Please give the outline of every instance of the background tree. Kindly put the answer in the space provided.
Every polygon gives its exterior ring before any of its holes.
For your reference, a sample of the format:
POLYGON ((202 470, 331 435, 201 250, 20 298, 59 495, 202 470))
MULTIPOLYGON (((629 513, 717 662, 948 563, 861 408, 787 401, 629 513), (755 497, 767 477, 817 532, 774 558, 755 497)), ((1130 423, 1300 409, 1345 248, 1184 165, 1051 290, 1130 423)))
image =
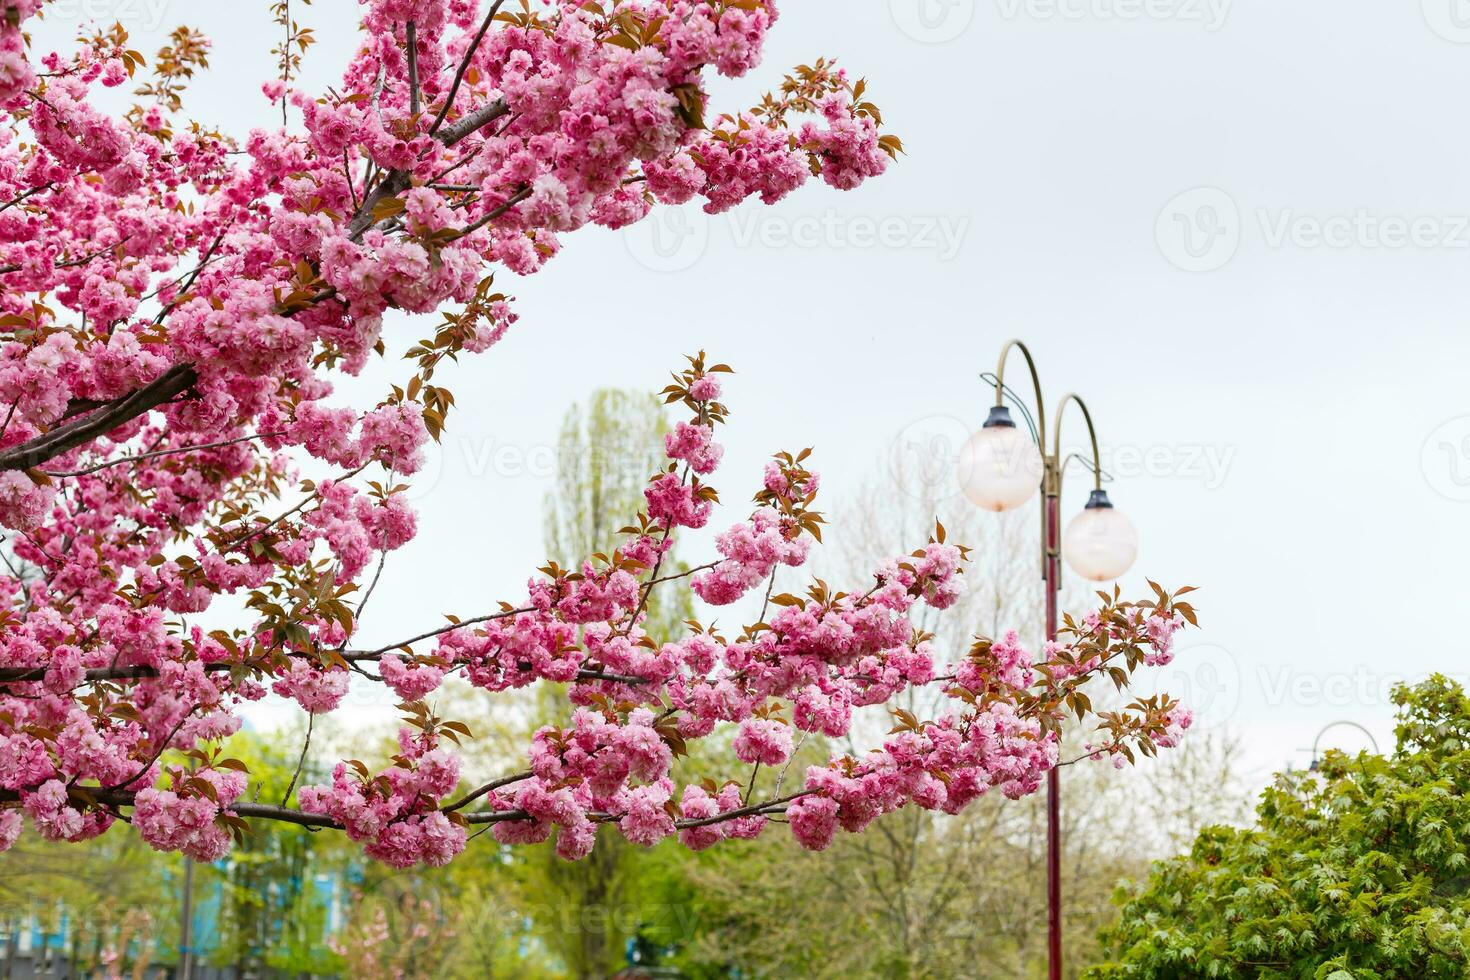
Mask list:
MULTIPOLYGON (((23 930, 39 929, 45 947, 56 941, 55 955, 76 971, 176 963, 180 937, 182 859, 153 851, 132 835, 116 831, 79 845, 68 846, 27 834, 0 858, 0 920, 11 938, 23 930)), ((243 841, 225 861, 195 868, 194 913, 211 946, 195 961, 236 968, 243 975, 276 971, 289 974, 334 972, 341 962, 326 946, 332 915, 344 897, 353 864, 347 841, 294 826, 269 824, 243 841)), ((298 758, 290 748, 290 732, 267 738, 246 729, 229 740, 229 750, 252 767, 252 797, 278 801, 295 775, 298 758)))
MULTIPOLYGON (((685 880, 670 884, 670 902, 688 901, 700 923, 695 938, 685 945, 678 962, 693 976, 723 976, 727 970, 811 976, 1024 978, 1045 975, 1045 806, 1039 797, 1012 801, 996 796, 981 799, 957 817, 913 809, 881 817, 869 834, 841 838, 823 855, 811 856, 781 838, 764 839, 684 860, 673 868, 685 880), (834 942, 841 935, 862 935, 860 945, 834 942)), ((822 575, 850 581, 900 541, 911 539, 939 515, 952 537, 974 543, 966 593, 943 615, 916 615, 917 627, 933 633, 944 659, 958 659, 977 633, 995 635, 1014 627, 1033 650, 1042 646, 1044 605, 1035 515, 984 514, 946 492, 942 477, 954 469, 940 445, 890 458, 834 519, 822 575)), ((1224 822, 1243 815, 1233 768, 1237 745, 1228 737, 1191 735, 1182 747, 1121 776, 1091 763, 1069 767, 1064 775, 1064 919, 1071 977, 1097 957, 1097 930, 1117 915, 1109 900, 1120 878, 1145 873, 1149 857, 1166 855, 1197 833, 1204 819, 1224 822), (1180 798, 1190 798, 1194 812, 1176 818, 1180 798), (1166 793, 1169 805, 1139 807, 1166 793)), ((832 752, 855 752, 881 738, 893 724, 886 711, 873 711, 842 740, 810 739, 793 769, 824 763, 832 752)), ((906 693, 900 705, 922 717, 935 707, 933 691, 915 690, 906 693)), ((1072 587, 1063 598, 1064 609, 1086 609, 1090 596, 1072 587)), ((1068 737, 1067 757, 1080 755, 1085 732, 1068 737)))
MULTIPOLYGON (((661 910, 651 907, 650 895, 662 895, 657 884, 677 860, 677 848, 652 852, 630 846, 613 828, 603 827, 590 854, 580 862, 564 862, 551 848, 520 853, 485 840, 472 847, 471 858, 449 869, 428 869, 404 879, 370 873, 361 893, 366 906, 339 945, 361 969, 385 969, 397 962, 432 962, 444 976, 529 976, 542 969, 549 975, 583 978, 607 977, 624 963, 626 945, 643 922, 657 923, 661 910), (446 923, 429 948, 411 925, 415 920, 446 923), (384 947, 397 937, 413 952, 389 954, 384 947)), ((615 551, 619 531, 643 503, 648 474, 661 468, 668 425, 662 401, 647 393, 603 388, 566 412, 557 447, 557 481, 545 502, 544 534, 548 560, 569 568, 586 556, 615 551)), ((559 722, 572 711, 564 690, 548 687, 491 699, 466 684, 441 688, 441 710, 456 717, 475 718, 476 742, 466 746, 466 763, 485 769, 512 767, 534 731, 546 724, 559 722)), ((645 629, 662 642, 680 635, 693 609, 686 592, 651 596, 645 629)), ((670 575, 686 570, 672 550, 664 562, 670 575)))
POLYGON ((1089 980, 1173 980, 1191 976, 1228 980, 1386 980, 1413 977, 1446 980, 1465 977, 1470 954, 1470 701, 1459 684, 1437 675, 1421 685, 1397 687, 1392 699, 1398 708, 1396 751, 1385 757, 1363 752, 1354 758, 1332 750, 1312 771, 1282 775, 1261 796, 1253 828, 1210 827, 1200 834, 1189 853, 1158 864, 1144 882, 1120 892, 1121 922, 1104 932, 1109 961, 1088 973, 1089 980))
POLYGON ((99 970, 106 964, 127 973, 137 963, 148 967, 160 957, 171 962, 178 943, 179 894, 171 884, 179 881, 182 859, 158 854, 130 835, 117 833, 76 848, 27 835, 0 858, 0 920, 5 936, 0 952, 0 975, 9 976, 16 968, 21 932, 39 931, 42 948, 31 955, 42 960, 53 954, 76 970, 99 970))

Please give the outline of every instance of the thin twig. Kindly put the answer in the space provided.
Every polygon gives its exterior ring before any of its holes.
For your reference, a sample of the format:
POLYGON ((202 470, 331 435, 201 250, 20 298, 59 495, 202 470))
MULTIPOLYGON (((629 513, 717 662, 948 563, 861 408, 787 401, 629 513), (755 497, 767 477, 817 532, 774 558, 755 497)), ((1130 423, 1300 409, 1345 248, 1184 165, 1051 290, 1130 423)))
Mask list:
POLYGON ((160 743, 150 758, 133 777, 124 782, 103 788, 107 792, 124 789, 144 776, 158 760, 167 749, 169 744, 200 706, 196 704, 183 716, 170 732, 160 743))
POLYGON ((0 213, 23 202, 31 197, 44 192, 53 188, 54 184, 49 182, 30 189, 11 200, 0 206, 0 213))
POLYGON ((803 747, 809 733, 803 732, 792 752, 790 757, 778 775, 774 790, 774 793, 779 796, 788 771, 803 747))
POLYGON ((755 781, 761 766, 759 759, 753 766, 749 782, 742 798, 742 803, 748 804, 753 792, 755 781))
POLYGON ((717 562, 711 562, 704 565, 689 569, 680 573, 652 580, 643 584, 642 588, 646 590, 660 584, 675 581, 715 568, 721 563, 717 562))
POLYGON ((372 659, 399 649, 461 629, 523 614, 534 612, 535 608, 522 608, 502 612, 473 619, 460 621, 401 642, 370 651, 365 651, 349 655, 358 659, 372 659))
POLYGON ((255 434, 212 443, 151 451, 131 456, 122 457, 101 463, 85 469, 70 471, 45 471, 45 475, 55 478, 67 478, 91 475, 107 468, 164 456, 222 448, 241 443, 260 439, 284 436, 285 432, 272 432, 255 434))
POLYGON ((308 725, 298 763, 280 804, 283 808, 287 806, 303 769, 311 742, 314 726, 315 712, 308 712, 308 725))
MULTIPOLYGON (((320 496, 320 484, 317 489, 294 507, 264 524, 259 526, 228 544, 220 549, 221 553, 233 550, 264 533, 284 520, 308 506, 320 496)), ((339 483, 357 476, 371 465, 372 461, 368 462, 335 481, 339 483)))
POLYGON ((441 807, 442 812, 454 812, 483 797, 500 789, 531 778, 534 774, 528 771, 497 779, 484 785, 451 804, 441 807))

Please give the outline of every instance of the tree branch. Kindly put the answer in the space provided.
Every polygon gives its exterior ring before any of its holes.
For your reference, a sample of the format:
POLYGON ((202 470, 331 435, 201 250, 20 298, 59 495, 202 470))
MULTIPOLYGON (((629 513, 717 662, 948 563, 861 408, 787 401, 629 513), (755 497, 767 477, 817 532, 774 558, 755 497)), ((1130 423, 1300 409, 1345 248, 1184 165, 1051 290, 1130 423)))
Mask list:
POLYGON ((406 23, 405 35, 410 94, 410 116, 416 118, 420 111, 420 96, 417 45, 417 33, 416 24, 412 19, 406 23))
POLYGON ((486 214, 476 221, 460 230, 455 239, 466 237, 508 212, 512 208, 530 196, 532 189, 528 186, 519 189, 504 203, 486 214))
POLYGON ((26 470, 36 467, 55 457, 94 440, 131 420, 167 402, 193 387, 199 378, 193 367, 187 364, 175 366, 151 383, 123 398, 107 404, 94 413, 54 428, 50 432, 0 453, 0 471, 26 470))
POLYGON ((455 812, 490 793, 510 785, 523 781, 532 777, 534 773, 528 771, 505 777, 488 783, 463 797, 454 803, 441 807, 443 812, 455 812))
POLYGON ((429 131, 430 135, 436 134, 453 105, 459 89, 477 51, 505 0, 495 0, 458 68, 450 89, 429 131))

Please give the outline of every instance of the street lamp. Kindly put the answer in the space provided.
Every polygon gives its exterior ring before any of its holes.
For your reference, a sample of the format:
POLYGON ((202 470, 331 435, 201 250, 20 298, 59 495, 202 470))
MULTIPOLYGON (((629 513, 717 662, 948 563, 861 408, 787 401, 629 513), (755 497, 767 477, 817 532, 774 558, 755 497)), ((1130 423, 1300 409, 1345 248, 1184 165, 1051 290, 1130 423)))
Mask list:
MULTIPOLYGON (((983 428, 963 447, 956 471, 967 499, 980 508, 998 512, 1017 509, 1030 501, 1040 489, 1042 496, 1042 569, 1046 592, 1046 639, 1056 640, 1062 558, 1079 574, 1094 583, 1116 580, 1132 566, 1137 554, 1137 536, 1131 521, 1114 507, 1103 487, 1096 431, 1086 403, 1074 393, 1064 397, 1058 407, 1050 445, 1047 439, 1045 404, 1034 359, 1024 343, 1013 339, 1004 346, 994 378, 997 400, 983 428), (1060 500, 1064 471, 1071 457, 1061 457, 1061 421, 1070 405, 1076 405, 1086 423, 1091 441, 1094 486, 1086 506, 1061 533, 1060 500), (1005 368, 1012 350, 1023 354, 1035 390, 1035 425, 1024 405, 1005 385, 1005 368), (1027 419, 1029 434, 1018 429, 1004 401, 1009 395, 1027 419)), ((1062 954, 1060 812, 1060 775, 1055 767, 1047 773, 1049 977, 1062 980, 1062 954)))
POLYGON ((1372 732, 1359 722, 1342 720, 1329 723, 1315 737, 1311 750, 1311 763, 1308 771, 1317 772, 1323 760, 1319 750, 1322 739, 1327 733, 1335 728, 1342 727, 1354 728, 1363 734, 1372 746, 1375 755, 1380 755, 1381 753, 1378 743, 1372 732))

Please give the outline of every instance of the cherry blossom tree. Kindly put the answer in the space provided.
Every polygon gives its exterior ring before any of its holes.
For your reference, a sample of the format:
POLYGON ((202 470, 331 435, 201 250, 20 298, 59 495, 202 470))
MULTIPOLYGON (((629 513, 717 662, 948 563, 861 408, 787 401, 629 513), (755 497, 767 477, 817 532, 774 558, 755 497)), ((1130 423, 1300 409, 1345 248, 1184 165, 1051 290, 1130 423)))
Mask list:
MULTIPOLYGON (((664 568, 673 540, 713 520, 725 367, 694 356, 663 393, 686 411, 616 551, 537 571, 523 599, 374 650, 353 644, 385 555, 410 543, 416 520, 402 493, 455 403, 435 370, 496 345, 517 317, 495 274, 533 275, 585 224, 620 229, 662 206, 699 200, 718 213, 756 196, 772 205, 813 177, 844 191, 882 173, 902 148, 858 82, 828 59, 798 68, 748 110, 719 114, 708 104, 707 78, 749 73, 778 14, 772 0, 477 1, 363 0, 360 43, 337 88, 309 94, 294 85, 310 34, 280 2, 279 76, 262 88, 282 108, 283 128, 237 138, 181 115, 188 80, 207 65, 209 41, 184 27, 149 62, 118 27, 86 33, 67 54, 30 51, 25 28, 46 0, 0 0, 0 283, 0 523, 7 531, 0 600, 0 845, 10 846, 27 820, 47 839, 85 841, 123 819, 153 848, 215 861, 259 819, 337 829, 392 866, 447 863, 482 829, 508 844, 554 843, 563 858, 585 856, 601 823, 646 846, 676 834, 692 849, 759 833, 779 819, 810 849, 908 804, 954 812, 987 791, 1027 795, 1056 764, 1063 719, 1093 716, 1083 685, 1099 676, 1123 687, 1135 669, 1168 660, 1172 633, 1195 614, 1176 592, 1125 603, 1116 592, 1035 659, 1011 637, 978 641, 962 662, 942 669, 908 615, 917 606, 948 608, 962 589, 965 550, 935 537, 844 592, 819 581, 802 595, 775 592, 776 569, 801 566, 822 528, 808 452, 775 456, 749 511, 714 540, 718 558, 684 574, 664 568), (403 702, 399 752, 384 770, 343 760, 326 785, 291 786, 278 803, 249 796, 250 772, 219 747, 240 725, 240 706, 275 692, 313 716, 339 708, 353 675, 388 686, 403 702), (672 764, 688 742, 734 724, 733 754, 750 767, 786 767, 795 729, 841 735, 857 707, 883 704, 917 684, 942 690, 946 708, 930 721, 905 712, 881 747, 794 775, 768 800, 735 783, 674 782, 672 764), (541 683, 565 685, 573 717, 534 735, 525 771, 465 781, 452 748, 471 727, 437 715, 429 698, 450 673, 492 693, 541 683), (715 607, 765 593, 759 621, 729 636, 692 620, 686 637, 660 646, 642 628, 654 589, 686 588, 715 607), (408 376, 374 407, 332 404, 334 379, 402 355, 408 376), (441 317, 418 343, 383 333, 387 311, 441 317), (133 84, 139 101, 118 118, 97 108, 97 90, 133 84)), ((1190 716, 1160 696, 1099 717, 1090 755, 1124 758, 1174 743, 1190 716)))

